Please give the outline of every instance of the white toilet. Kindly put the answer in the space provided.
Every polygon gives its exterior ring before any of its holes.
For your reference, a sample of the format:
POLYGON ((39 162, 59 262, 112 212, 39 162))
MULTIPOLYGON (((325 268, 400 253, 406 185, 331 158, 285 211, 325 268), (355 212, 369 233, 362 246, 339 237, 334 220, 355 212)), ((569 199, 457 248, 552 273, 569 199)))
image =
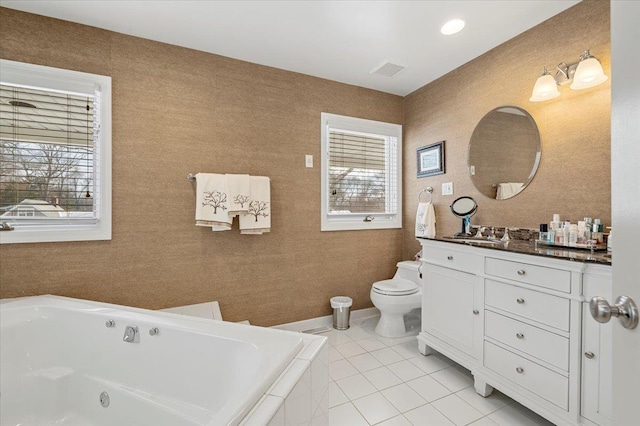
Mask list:
POLYGON ((397 271, 392 279, 375 282, 372 286, 370 297, 375 307, 382 313, 375 330, 378 335, 385 337, 402 337, 408 334, 405 325, 405 316, 413 310, 421 307, 422 301, 422 290, 419 267, 421 262, 413 261, 402 261, 397 264, 397 271))

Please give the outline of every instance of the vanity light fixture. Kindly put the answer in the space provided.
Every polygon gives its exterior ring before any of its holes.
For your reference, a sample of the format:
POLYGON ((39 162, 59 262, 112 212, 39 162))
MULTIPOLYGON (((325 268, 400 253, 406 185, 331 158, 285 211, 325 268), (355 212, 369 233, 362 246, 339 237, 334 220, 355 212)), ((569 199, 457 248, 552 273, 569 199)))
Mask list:
POLYGON ((539 77, 534 86, 530 100, 532 102, 540 102, 558 97, 560 94, 556 86, 563 86, 571 83, 570 88, 574 90, 580 90, 593 87, 605 82, 608 78, 605 74, 599 61, 590 54, 589 50, 586 50, 580 57, 579 62, 569 65, 563 62, 557 65, 557 71, 555 76, 551 76, 545 67, 543 74, 539 77))
POLYGON ((458 19, 454 19, 447 22, 441 27, 440 32, 444 35, 452 35, 457 33, 461 31, 465 26, 465 21, 458 19))
POLYGON ((555 98, 561 95, 558 90, 556 81, 552 75, 548 73, 547 69, 548 68, 544 67, 542 75, 538 78, 535 84, 533 89, 532 94, 529 100, 532 102, 538 102, 547 100, 555 98))

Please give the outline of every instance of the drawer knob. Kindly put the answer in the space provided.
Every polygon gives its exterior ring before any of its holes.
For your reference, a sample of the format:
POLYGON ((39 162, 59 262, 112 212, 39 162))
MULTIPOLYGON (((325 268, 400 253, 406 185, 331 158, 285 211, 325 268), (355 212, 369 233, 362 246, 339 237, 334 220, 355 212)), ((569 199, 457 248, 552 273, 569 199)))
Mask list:
POLYGON ((519 339, 524 339, 524 334, 520 333, 517 333, 516 336, 519 339))
POLYGON ((447 259, 451 261, 452 259, 453 261, 453 256, 449 255, 448 257, 447 255, 447 259))
POLYGON ((518 304, 524 304, 525 300, 523 298, 519 298, 516 300, 518 304))
POLYGON ((517 366, 516 371, 518 374, 522 374, 524 371, 524 369, 520 367, 518 367, 517 366))
POLYGON ((595 356, 593 352, 585 352, 585 354, 584 354, 587 359, 593 359, 595 356))
POLYGON ((473 314, 475 315, 479 315, 479 310, 473 310, 473 314))
POLYGON ((517 271, 517 274, 521 276, 525 275, 526 272, 524 272, 526 271, 521 269, 517 271))

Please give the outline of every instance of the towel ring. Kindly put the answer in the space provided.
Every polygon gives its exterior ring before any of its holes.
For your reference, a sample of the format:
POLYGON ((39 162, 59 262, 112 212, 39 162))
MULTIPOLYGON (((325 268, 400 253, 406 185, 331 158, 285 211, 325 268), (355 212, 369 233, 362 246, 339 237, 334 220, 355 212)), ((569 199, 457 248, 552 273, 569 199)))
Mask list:
POLYGON ((418 197, 418 201, 421 202, 421 197, 423 193, 427 193, 429 196, 429 201, 427 202, 431 203, 432 201, 432 199, 433 187, 428 186, 430 187, 428 187, 424 189, 420 192, 418 197))

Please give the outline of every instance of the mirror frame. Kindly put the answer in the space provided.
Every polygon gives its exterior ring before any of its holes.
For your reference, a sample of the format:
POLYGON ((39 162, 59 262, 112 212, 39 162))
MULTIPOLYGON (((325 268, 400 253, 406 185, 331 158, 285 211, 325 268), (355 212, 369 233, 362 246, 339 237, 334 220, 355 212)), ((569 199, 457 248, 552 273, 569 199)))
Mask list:
POLYGON ((535 176, 540 166, 542 150, 542 141, 539 128, 533 116, 524 108, 514 105, 501 105, 492 109, 485 114, 475 126, 470 138, 469 141, 467 153, 467 172, 474 187, 481 195, 490 199, 498 201, 505 201, 513 198, 525 190, 535 176), (472 147, 473 137, 481 122, 487 118, 491 114, 505 108, 512 108, 521 111, 531 122, 537 134, 538 149, 534 163, 527 179, 523 183, 522 188, 515 194, 510 197, 502 199, 497 199, 495 196, 491 197, 486 194, 477 186, 471 171, 470 157, 472 147))

